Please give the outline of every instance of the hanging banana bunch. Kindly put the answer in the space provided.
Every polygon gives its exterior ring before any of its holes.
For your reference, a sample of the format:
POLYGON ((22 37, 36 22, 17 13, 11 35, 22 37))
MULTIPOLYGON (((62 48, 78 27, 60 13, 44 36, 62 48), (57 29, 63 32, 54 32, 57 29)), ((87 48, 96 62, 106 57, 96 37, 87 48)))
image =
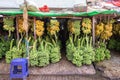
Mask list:
POLYGON ((118 22, 116 22, 113 26, 113 34, 118 35, 120 36, 120 23, 118 22))
POLYGON ((14 24, 14 17, 4 17, 3 19, 4 25, 3 26, 4 30, 10 31, 9 32, 9 37, 11 35, 11 31, 12 33, 15 29, 14 24))
POLYGON ((95 30, 95 36, 100 36, 101 32, 102 33, 104 29, 104 23, 100 22, 100 23, 96 25, 95 30))
MULTIPOLYGON (((24 33, 25 32, 25 28, 23 26, 23 17, 18 17, 18 32, 20 33, 24 33)), ((33 29, 33 19, 28 19, 28 31, 30 27, 32 30, 33 31, 32 27, 33 29)))
POLYGON ((112 28, 114 21, 112 18, 109 22, 108 20, 106 24, 102 22, 100 22, 100 23, 96 25, 95 30, 95 36, 98 37, 99 37, 104 40, 108 40, 112 35, 113 33, 112 32, 113 26, 112 28))
POLYGON ((68 22, 68 31, 73 34, 75 33, 75 30, 73 22, 70 20, 68 22))
POLYGON ((80 35, 80 20, 69 20, 68 23, 68 30, 71 34, 80 35))
POLYGON ((39 20, 36 20, 36 35, 40 37, 41 36, 43 35, 44 31, 44 22, 39 20))
POLYGON ((101 34, 100 38, 103 39, 107 40, 108 39, 112 36, 112 24, 108 22, 106 25, 105 23, 104 30, 101 34))
POLYGON ((50 21, 47 26, 47 30, 50 35, 55 35, 58 31, 59 33, 60 28, 59 30, 59 22, 56 20, 50 20, 50 21))
POLYGON ((18 17, 18 32, 21 33, 25 32, 25 30, 23 26, 23 18, 22 17, 18 17))
POLYGON ((85 34, 90 34, 91 32, 92 27, 91 24, 92 24, 91 19, 87 18, 83 18, 82 23, 82 32, 85 34))

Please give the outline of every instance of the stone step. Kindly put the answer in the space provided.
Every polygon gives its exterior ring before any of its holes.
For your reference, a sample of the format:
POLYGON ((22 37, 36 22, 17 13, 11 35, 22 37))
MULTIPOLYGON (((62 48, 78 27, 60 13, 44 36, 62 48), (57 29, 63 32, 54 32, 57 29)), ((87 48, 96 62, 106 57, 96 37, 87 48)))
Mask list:
POLYGON ((111 54, 112 56, 110 60, 105 60, 95 64, 96 69, 98 69, 102 72, 102 76, 110 78, 112 80, 120 80, 120 52, 111 51, 111 54))

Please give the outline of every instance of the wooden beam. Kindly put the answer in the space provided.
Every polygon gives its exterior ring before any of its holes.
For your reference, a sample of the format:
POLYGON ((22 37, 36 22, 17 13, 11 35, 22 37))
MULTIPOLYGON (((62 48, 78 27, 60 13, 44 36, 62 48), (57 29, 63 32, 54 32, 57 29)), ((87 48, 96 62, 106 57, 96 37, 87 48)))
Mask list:
POLYGON ((78 17, 68 16, 60 16, 55 18, 64 18, 67 19, 65 18, 72 19, 82 19, 82 17, 78 17))

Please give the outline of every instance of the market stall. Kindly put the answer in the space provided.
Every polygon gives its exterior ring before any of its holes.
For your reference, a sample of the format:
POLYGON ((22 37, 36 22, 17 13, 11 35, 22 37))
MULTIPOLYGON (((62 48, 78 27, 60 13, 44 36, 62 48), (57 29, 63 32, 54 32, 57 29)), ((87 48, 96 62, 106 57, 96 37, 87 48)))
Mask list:
MULTIPOLYGON (((66 39, 64 43, 66 48, 66 55, 67 59, 77 66, 88 65, 92 64, 92 62, 97 62, 101 61, 105 59, 110 59, 111 56, 109 51, 106 46, 106 41, 109 40, 112 35, 112 28, 111 28, 114 21, 115 20, 111 19, 116 17, 115 14, 118 13, 114 10, 109 10, 97 9, 92 11, 82 12, 76 12, 68 10, 64 11, 57 11, 51 10, 48 12, 37 11, 35 12, 31 11, 27 11, 27 8, 26 10, 26 14, 24 10, 0 10, 0 14, 4 16, 2 17, 3 21, 2 26, 3 26, 2 30, 6 32, 7 41, 9 45, 8 45, 8 49, 3 50, 5 54, 2 54, 2 56, 5 56, 7 64, 8 62, 9 64, 11 60, 15 58, 22 57, 29 57, 30 65, 33 66, 38 66, 43 67, 41 66, 46 66, 51 63, 55 63, 60 61, 62 56, 60 51, 63 46, 62 41, 59 37, 65 35, 66 39), (66 22, 67 26, 65 26, 60 22, 58 21, 62 18, 67 20, 66 22), (59 32, 63 30, 66 34, 62 34, 59 32), (25 23, 26 20, 26 25, 25 23), (109 27, 104 27, 107 26, 109 27)), ((5 41, 4 43, 4 38, 5 37, 1 38, 1 44, 6 43, 5 41)), ((5 47, 8 44, 4 44, 5 47)))

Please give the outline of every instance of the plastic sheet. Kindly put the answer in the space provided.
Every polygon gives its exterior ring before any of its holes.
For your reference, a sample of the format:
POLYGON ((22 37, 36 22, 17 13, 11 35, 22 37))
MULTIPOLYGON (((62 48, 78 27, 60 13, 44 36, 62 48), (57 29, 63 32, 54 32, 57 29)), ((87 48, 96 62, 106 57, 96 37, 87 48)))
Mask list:
MULTIPOLYGON (((44 17, 45 16, 50 17, 55 16, 53 17, 62 16, 94 16, 100 14, 112 14, 117 12, 113 10, 107 10, 105 11, 99 11, 85 12, 76 12, 68 13, 64 12, 66 13, 62 12, 57 12, 53 11, 47 12, 34 12, 28 11, 29 16, 30 16, 44 17)), ((3 15, 18 15, 23 14, 23 11, 19 10, 11 10, 7 11, 9 10, 4 11, 6 10, 2 11, 1 9, 0 14, 3 15)))

